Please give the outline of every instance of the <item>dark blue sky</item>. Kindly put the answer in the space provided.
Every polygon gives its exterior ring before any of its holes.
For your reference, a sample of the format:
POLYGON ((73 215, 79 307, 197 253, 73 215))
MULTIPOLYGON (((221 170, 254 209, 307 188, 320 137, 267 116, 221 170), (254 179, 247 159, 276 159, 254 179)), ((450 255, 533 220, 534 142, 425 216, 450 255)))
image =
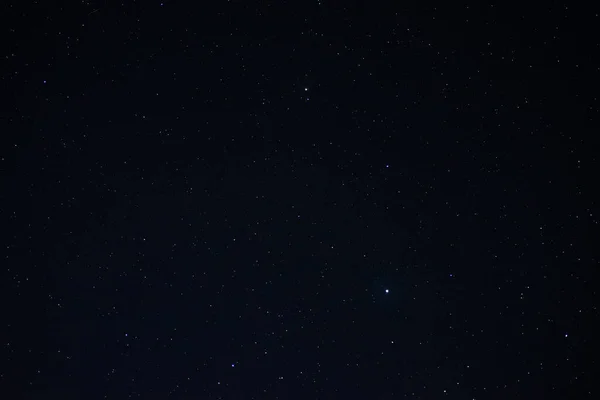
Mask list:
POLYGON ((6 46, 1 60, 0 221, 2 236, 2 299, 5 311, 1 326, 0 398, 14 399, 167 399, 353 399, 532 399, 597 398, 592 376, 598 351, 591 328, 598 320, 598 200, 595 192, 597 161, 599 50, 597 9, 557 2, 515 8, 505 4, 374 4, 346 2, 216 2, 209 5, 175 1, 81 2, 67 6, 23 1, 5 3, 0 11, 6 46))

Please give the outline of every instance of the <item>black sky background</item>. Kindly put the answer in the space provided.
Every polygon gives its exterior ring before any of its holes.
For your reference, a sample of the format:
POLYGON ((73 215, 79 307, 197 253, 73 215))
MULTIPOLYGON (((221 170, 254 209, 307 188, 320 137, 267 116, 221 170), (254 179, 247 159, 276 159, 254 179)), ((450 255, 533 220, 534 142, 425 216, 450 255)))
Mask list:
POLYGON ((595 398, 594 377, 598 348, 592 327, 598 322, 598 206, 596 194, 599 56, 598 9, 559 2, 520 5, 466 3, 240 2, 24 2, 2 4, 3 43, 0 147, 3 323, 1 332, 0 397, 13 399, 148 398, 202 399, 371 398, 472 399, 595 398))

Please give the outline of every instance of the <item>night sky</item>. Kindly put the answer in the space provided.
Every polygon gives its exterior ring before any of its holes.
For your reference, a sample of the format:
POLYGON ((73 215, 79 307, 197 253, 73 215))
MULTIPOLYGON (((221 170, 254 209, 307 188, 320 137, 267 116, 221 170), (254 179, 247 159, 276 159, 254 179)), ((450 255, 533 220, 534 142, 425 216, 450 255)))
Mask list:
POLYGON ((598 161, 600 53, 599 6, 548 2, 514 5, 454 2, 246 1, 99 1, 59 2, 3 1, 0 11, 3 45, 0 56, 0 207, 1 259, 0 399, 480 399, 597 399, 598 331, 599 242, 598 161))

